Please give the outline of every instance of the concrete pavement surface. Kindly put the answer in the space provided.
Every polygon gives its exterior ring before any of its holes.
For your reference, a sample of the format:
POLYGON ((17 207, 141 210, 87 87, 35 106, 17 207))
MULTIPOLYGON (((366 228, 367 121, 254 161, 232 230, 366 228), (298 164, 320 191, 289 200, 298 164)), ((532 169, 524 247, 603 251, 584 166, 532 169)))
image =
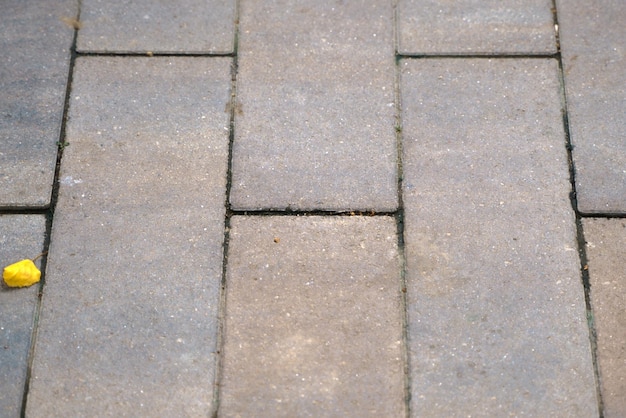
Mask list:
POLYGON ((530 416, 592 416, 597 412, 584 297, 581 287, 576 244, 576 226, 568 195, 569 181, 567 154, 562 144, 564 134, 560 111, 558 69, 554 59, 451 59, 403 60, 400 65, 403 112, 404 174, 403 187, 407 281, 408 340, 412 381, 412 411, 426 411, 434 416, 455 416, 460 410, 474 417, 513 412, 530 416), (450 392, 462 391, 463 397, 449 397, 450 392), (559 364, 559 368, 546 368, 545 364, 559 364), (456 126, 444 121, 458 119, 456 126))
POLYGON ((65 98, 72 44, 74 37, 73 31, 61 19, 76 16, 79 7, 71 0, 55 2, 26 3, 19 1, 7 1, 2 4, 2 21, 0 27, 0 48, 4 56, 0 63, 0 106, 2 110, 0 126, 2 145, 0 152, 0 207, 29 209, 49 207, 54 180, 57 151, 57 143, 61 137, 65 98))
POLYGON ((0 287, 0 417, 146 416, 233 417, 491 417, 495 416, 626 417, 626 148, 624 3, 618 0, 457 1, 452 4, 427 0, 349 1, 257 0, 150 2, 8 0, 1 5, 0 122, 0 262, 3 266, 41 254, 42 282, 28 288, 0 287))
POLYGON ((626 83, 626 58, 624 50, 626 2, 614 0, 595 4, 579 1, 557 1, 559 9, 563 67, 568 103, 569 126, 574 160, 577 168, 576 187, 579 211, 588 214, 623 214, 626 210, 626 150, 624 112, 626 105, 625 87, 626 83))

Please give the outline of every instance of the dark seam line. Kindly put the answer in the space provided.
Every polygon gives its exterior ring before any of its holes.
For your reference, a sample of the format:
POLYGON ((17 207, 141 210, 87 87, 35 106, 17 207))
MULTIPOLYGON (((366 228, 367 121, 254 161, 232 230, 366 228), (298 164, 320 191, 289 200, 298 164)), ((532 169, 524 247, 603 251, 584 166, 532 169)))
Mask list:
POLYGON ((93 52, 76 52, 76 55, 80 57, 142 57, 146 58, 161 57, 234 57, 236 53, 234 52, 212 53, 190 52, 151 52, 147 51, 143 52, 93 52))
POLYGON ((227 299, 227 277, 231 222, 230 199, 232 184, 232 166, 233 146, 235 134, 235 120, 237 105, 238 46, 239 38, 239 1, 235 1, 235 9, 233 49, 233 53, 227 56, 232 57, 231 70, 231 82, 229 102, 229 128, 226 184, 224 198, 224 227, 222 251, 222 266, 217 313, 217 326, 213 396, 213 401, 211 417, 215 418, 219 417, 220 393, 223 370, 224 340, 226 329, 225 318, 227 299))
MULTIPOLYGON (((568 105, 564 71, 561 52, 560 39, 560 35, 557 29, 556 34, 556 39, 558 51, 557 58, 559 82, 561 91, 562 111, 562 120, 565 136, 565 146, 567 154, 571 186, 570 199, 571 206, 575 216, 576 235, 580 262, 580 269, 581 279, 584 291, 584 296, 586 308, 586 315, 594 376, 598 412, 599 418, 604 418, 604 410, 600 382, 599 369, 597 359, 597 335, 594 322, 594 318, 590 295, 591 291, 590 278, 588 270, 588 260, 586 250, 586 242, 583 229, 581 215, 578 209, 578 205, 576 191, 576 171, 572 152, 573 148, 569 124, 568 105)), ((552 10, 555 27, 559 27, 555 0, 552 0, 553 5, 552 10)))
MULTIPOLYGON (((75 28, 72 43, 70 49, 70 57, 64 102, 62 121, 59 136, 58 148, 49 207, 45 210, 46 218, 46 227, 43 247, 44 255, 41 260, 41 277, 38 290, 38 296, 33 317, 31 337, 27 360, 27 367, 20 414, 20 417, 25 418, 33 364, 35 348, 37 340, 39 320, 42 307, 42 300, 45 288, 47 264, 47 255, 51 241, 51 235, 53 219, 58 199, 59 189, 59 180, 60 168, 63 154, 66 135, 66 129, 69 111, 74 67, 77 55, 76 53, 77 31, 75 28)), ((78 5, 77 20, 79 20, 82 6, 82 2, 79 0, 78 5)), ((21 212, 25 214, 30 212, 28 209, 21 212)))
POLYGON ((342 210, 338 211, 322 210, 229 210, 229 216, 290 216, 295 217, 318 216, 338 217, 345 216, 352 216, 373 217, 382 216, 393 217, 397 215, 398 211, 382 211, 378 212, 373 210, 365 211, 353 210, 342 210))
POLYGON ((405 418, 411 418, 412 380, 410 350, 410 343, 408 297, 407 268, 407 261, 405 239, 405 229, 403 187, 403 163, 404 159, 403 144, 403 127, 401 78, 402 72, 400 64, 402 56, 397 53, 399 44, 398 23, 398 9, 397 1, 393 1, 393 13, 394 45, 396 53, 394 58, 394 81, 395 119, 395 131, 397 154, 397 184, 398 206, 395 217, 398 253, 399 259, 401 320, 402 336, 402 349, 405 413, 405 418))
POLYGON ((470 59, 468 58, 477 59, 544 59, 557 58, 558 53, 542 54, 468 54, 410 54, 397 52, 396 54, 398 58, 403 59, 470 59))
POLYGON ((17 206, 19 207, 1 208, 0 211, 0 216, 15 215, 47 215, 50 210, 49 206, 45 207, 38 208, 25 206, 17 206))
POLYGON ((626 218, 626 213, 620 212, 612 212, 592 213, 582 212, 578 211, 578 215, 579 214, 581 218, 590 218, 613 219, 622 219, 626 218))

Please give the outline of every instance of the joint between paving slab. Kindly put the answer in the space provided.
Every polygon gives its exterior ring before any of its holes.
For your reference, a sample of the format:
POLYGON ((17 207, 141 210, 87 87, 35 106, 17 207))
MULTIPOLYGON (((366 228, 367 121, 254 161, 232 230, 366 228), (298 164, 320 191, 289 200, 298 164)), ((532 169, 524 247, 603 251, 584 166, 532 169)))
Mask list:
POLYGON ((557 51, 557 55, 558 53, 560 57, 561 48, 560 43, 560 35, 558 21, 557 9, 556 4, 556 0, 552 0, 551 2, 552 6, 551 7, 551 11, 553 18, 553 22, 555 29, 555 40, 557 51))
POLYGON ((406 418, 411 417, 411 382, 409 346, 409 325, 407 291, 405 246, 404 235, 404 214, 401 207, 397 212, 395 217, 398 252, 399 259, 400 285, 400 290, 401 320, 403 347, 402 352, 403 358, 405 413, 406 418))
POLYGON ((396 52, 396 61, 403 59, 469 59, 467 58, 476 59, 556 59, 559 57, 559 53, 545 54, 504 54, 482 53, 470 53, 466 54, 456 53, 439 53, 435 54, 405 53, 396 52))
POLYGON ((230 196, 232 185, 232 166, 233 146, 235 134, 235 122, 237 91, 238 57, 239 25, 239 1, 235 1, 234 20, 234 25, 233 52, 230 56, 232 57, 231 68, 231 86, 229 106, 229 135, 226 180, 224 203, 225 207, 222 263, 221 282, 218 307, 215 366, 215 373, 213 391, 213 410, 211 414, 211 418, 217 418, 219 414, 220 395, 220 391, 223 369, 222 364, 225 329, 225 325, 227 274, 228 261, 230 238, 230 221, 232 216, 232 212, 230 208, 230 196))
POLYGON ((47 263, 47 255, 50 244, 51 235, 50 233, 52 225, 52 212, 46 213, 46 221, 45 232, 40 264, 41 276, 40 281, 38 284, 37 298, 32 321, 32 326, 30 346, 28 351, 26 373, 23 390, 20 417, 24 418, 26 415, 26 410, 31 377, 32 373, 32 369, 38 332, 38 324, 40 316, 44 284, 45 284, 47 263))
POLYGON ((46 215, 50 212, 49 206, 39 207, 19 206, 14 207, 10 207, 0 208, 0 216, 7 215, 46 215))
POLYGON ((213 53, 209 52, 157 52, 147 51, 137 52, 127 51, 123 52, 109 51, 77 51, 76 54, 81 57, 144 57, 148 58, 155 57, 236 57, 236 52, 217 52, 213 53))
POLYGON ((576 191, 576 173, 573 155, 573 146, 571 139, 567 98, 564 71, 560 47, 558 16, 555 0, 552 0, 552 11, 555 28, 555 35, 557 50, 558 75, 561 92, 562 120, 565 137, 565 147, 567 156, 570 178, 570 201, 575 217, 578 250, 580 263, 581 280, 583 286, 590 347, 593 367, 599 418, 604 418, 604 411, 599 369, 598 361, 597 334, 595 326, 592 303, 591 302, 591 289, 590 278, 588 268, 588 260, 586 252, 586 244, 582 222, 582 216, 578 209, 578 205, 576 191))
MULTIPOLYGON (((394 217, 396 222, 396 231, 399 262, 399 272, 400 274, 399 281, 401 316, 402 338, 403 344, 402 351, 403 359, 403 366, 405 413, 406 418, 411 416, 411 371, 409 347, 409 325, 407 291, 406 268, 405 239, 404 241, 404 212, 401 199, 399 207, 394 217)), ((402 188, 400 177, 398 181, 399 188, 402 188)))
POLYGON ((222 365, 224 341, 225 325, 226 299, 226 291, 227 283, 226 279, 228 255, 230 238, 230 216, 225 216, 223 244, 222 249, 223 249, 222 272, 219 301, 218 305, 216 350, 215 355, 215 374, 213 390, 213 410, 211 414, 211 418, 217 418, 218 416, 220 397, 220 387, 223 369, 222 365))
MULTIPOLYGON (((70 145, 65 141, 66 135, 66 129, 69 112, 69 106, 74 68, 77 54, 76 49, 78 29, 74 29, 73 37, 70 49, 70 56, 64 100, 63 114, 59 136, 58 146, 49 207, 42 209, 25 209, 20 211, 21 214, 36 213, 45 215, 46 219, 45 233, 42 252, 41 266, 41 277, 38 286, 38 295, 33 317, 30 346, 28 352, 26 374, 22 398, 22 402, 20 416, 25 417, 26 413, 32 368, 37 340, 38 326, 42 305, 42 300, 46 279, 47 257, 51 241, 51 235, 53 219, 59 192, 59 177, 60 169, 64 148, 70 145)), ((76 20, 79 21, 82 2, 79 0, 76 20)))
POLYGON ((580 212, 581 211, 578 212, 581 218, 591 218, 612 219, 625 219, 626 217, 626 213, 620 212, 580 212))
POLYGON ((398 211, 352 210, 342 210, 338 211, 322 210, 295 210, 285 209, 281 210, 265 209, 260 210, 228 210, 228 217, 237 216, 293 216, 297 217, 316 216, 354 216, 375 217, 373 216, 393 217, 397 216, 398 211))
POLYGON ((400 87, 400 78, 401 70, 400 63, 402 56, 396 52, 399 44, 398 23, 398 14, 397 1, 393 1, 393 25, 394 29, 393 40, 396 50, 394 70, 395 130, 397 161, 397 188, 398 208, 395 213, 397 243, 398 249, 400 276, 401 317, 402 337, 403 345, 402 349, 403 359, 405 415, 406 418, 411 417, 411 397, 412 392, 411 371, 409 347, 409 327, 406 270, 406 259, 404 233, 404 211, 403 188, 403 138, 402 107, 400 87))
POLYGON ((600 374, 598 362, 598 355, 597 334, 591 298, 591 286, 590 277, 588 269, 588 260, 586 252, 586 242, 581 219, 579 215, 576 218, 576 224, 578 247, 581 266, 581 275, 584 292, 584 296, 586 308, 586 316, 589 332, 589 337, 596 390, 596 395, 598 406, 598 414, 599 418, 604 418, 604 411, 602 394, 600 382, 600 374))

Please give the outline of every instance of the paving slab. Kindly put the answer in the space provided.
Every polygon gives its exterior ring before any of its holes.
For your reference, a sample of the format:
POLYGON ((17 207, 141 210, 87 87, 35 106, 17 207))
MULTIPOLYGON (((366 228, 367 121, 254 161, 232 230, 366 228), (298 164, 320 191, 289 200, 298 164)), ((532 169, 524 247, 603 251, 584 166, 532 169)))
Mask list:
POLYGON ((219 415, 226 417, 270 416, 275 417, 318 417, 322 416, 399 417, 405 414, 400 269, 395 220, 391 217, 299 217, 295 216, 237 217, 231 219, 226 293, 224 352, 219 415))
POLYGON ((240 15, 235 139, 233 147, 231 204, 235 209, 364 210, 393 211, 397 206, 397 187, 394 86, 393 15, 391 2, 337 2, 330 0, 311 2, 299 0, 261 2, 246 0, 240 2, 240 15))
POLYGON ((76 59, 67 135, 70 145, 65 149, 60 175, 60 189, 54 220, 27 410, 28 417, 71 416, 133 416, 209 416, 212 411, 219 290, 221 281, 229 118, 224 109, 230 97, 230 58, 207 58, 89 57, 76 59))
POLYGON ((601 390, 604 409, 604 418, 626 417, 626 313, 624 306, 626 291, 626 278, 624 274, 626 270, 626 219, 583 219, 583 226, 586 243, 586 249, 591 289, 590 293, 595 327, 597 334, 597 357, 599 368, 601 390))
POLYGON ((576 188, 579 211, 590 214, 607 213, 626 213, 626 111, 626 24, 626 2, 619 0, 605 0, 596 2, 574 1, 557 1, 561 43, 571 140, 576 171, 576 188))
MULTIPOLYGON (((0 417, 19 417, 22 407, 22 402, 28 367, 28 356, 30 348, 34 317, 38 300, 39 284, 26 288, 14 289, 10 288, 2 281, 0 287, 0 417)), ((0 220, 0 270, 9 265, 24 259, 33 258, 43 251, 44 240, 46 229, 46 220, 44 215, 1 215, 0 220)), ((40 268, 41 259, 34 262, 40 268)))
POLYGON ((422 0, 398 0, 398 53, 409 55, 448 54, 502 54, 507 55, 552 54, 557 52, 554 22, 552 10, 553 4, 551 0, 526 0, 522 2, 515 0, 460 0, 454 1, 422 0))
POLYGON ((77 50, 81 52, 153 53, 232 53, 234 45, 235 11, 235 0, 222 1, 218 0, 186 0, 174 2, 145 0, 114 2, 103 0, 82 0, 80 20, 81 26, 77 40, 77 50))
POLYGON ((575 217, 568 198, 570 186, 561 110, 557 61, 548 59, 476 59, 403 60, 400 64, 403 111, 403 177, 411 386, 411 412, 417 416, 534 416, 593 417, 598 412, 584 296, 577 247, 575 217))
POLYGON ((0 208, 43 208, 50 204, 57 152, 63 116, 67 77, 69 73, 70 51, 75 31, 61 19, 75 17, 78 11, 76 1, 66 0, 53 2, 8 0, 2 2, 2 23, 0 27, 0 50, 3 56, 0 65, 0 164, 0 208))

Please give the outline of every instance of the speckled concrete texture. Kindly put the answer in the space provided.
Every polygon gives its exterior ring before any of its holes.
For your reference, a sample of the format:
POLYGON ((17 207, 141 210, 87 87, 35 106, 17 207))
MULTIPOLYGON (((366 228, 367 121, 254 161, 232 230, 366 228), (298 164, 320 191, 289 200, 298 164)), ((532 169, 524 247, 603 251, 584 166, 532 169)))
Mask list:
POLYGON ((594 214, 609 213, 626 213, 626 27, 626 2, 619 0, 605 0, 596 2, 574 1, 557 1, 558 6, 565 81, 571 139, 576 170, 576 190, 579 210, 584 213, 594 214))
POLYGON ((61 172, 59 198, 55 214, 45 288, 27 409, 28 417, 73 416, 209 416, 213 400, 217 315, 221 275, 224 208, 228 146, 228 115, 223 111, 230 96, 230 59, 93 57, 79 58, 75 70, 68 128, 69 147, 65 150, 61 172))
POLYGON ((155 1, 146 0, 128 1, 82 0, 81 17, 81 26, 77 42, 77 49, 82 52, 163 53, 232 53, 234 46, 235 12, 235 0, 229 0, 185 0, 181 2, 155 1))
POLYGON ((0 88, 0 259, 5 265, 47 250, 43 286, 0 292, 0 416, 36 418, 88 416, 195 417, 267 416, 484 417, 500 416, 609 417, 623 415, 622 261, 625 180, 622 142, 624 93, 624 6, 618 0, 549 0, 367 1, 244 0, 206 1, 7 0, 2 2, 0 88))
MULTIPOLYGON (((9 288, 2 279, 0 286, 0 417, 19 417, 22 406, 22 401, 27 375, 29 352, 38 299, 39 285, 34 285, 28 288, 9 288)), ((6 266, 24 259, 32 259, 38 256, 43 250, 44 240, 46 229, 46 218, 41 215, 0 215, 0 269, 6 266)), ((34 263, 41 268, 41 258, 34 263)))
POLYGON ((556 53, 555 31, 551 0, 527 0, 522 2, 515 0, 464 0, 450 1, 422 0, 398 0, 398 51, 403 54, 411 55, 472 54, 510 54, 515 55, 548 54, 556 53))
POLYGON ((626 312, 625 308, 626 282, 626 219, 583 219, 591 292, 591 301, 597 335, 597 346, 602 398, 604 406, 604 417, 609 418, 626 417, 626 312))
POLYGON ((224 357, 219 416, 319 417, 324 416, 396 417, 405 415, 402 330, 401 275, 394 218, 388 217, 283 217, 234 217, 231 222, 226 299, 224 357))
POLYGON ((39 1, 28 2, 9 0, 1 3, 0 50, 2 54, 0 67, 0 208, 48 207, 50 202, 63 114, 67 79, 69 74, 70 50, 75 31, 63 21, 77 16, 78 8, 74 1, 66 0, 53 2, 39 1))
POLYGON ((280 1, 262 2, 245 0, 240 3, 240 36, 235 139, 233 149, 231 203, 234 209, 363 210, 391 211, 397 208, 397 157, 395 133, 394 70, 392 6, 390 2, 280 1))
POLYGON ((569 179, 560 104, 557 61, 546 59, 494 60, 482 59, 402 60, 402 86, 404 155, 405 252, 407 261, 408 321, 411 379, 411 410, 418 416, 503 416, 507 415, 592 417, 597 415, 593 367, 585 310, 584 292, 580 276, 574 216, 568 197, 569 179))

